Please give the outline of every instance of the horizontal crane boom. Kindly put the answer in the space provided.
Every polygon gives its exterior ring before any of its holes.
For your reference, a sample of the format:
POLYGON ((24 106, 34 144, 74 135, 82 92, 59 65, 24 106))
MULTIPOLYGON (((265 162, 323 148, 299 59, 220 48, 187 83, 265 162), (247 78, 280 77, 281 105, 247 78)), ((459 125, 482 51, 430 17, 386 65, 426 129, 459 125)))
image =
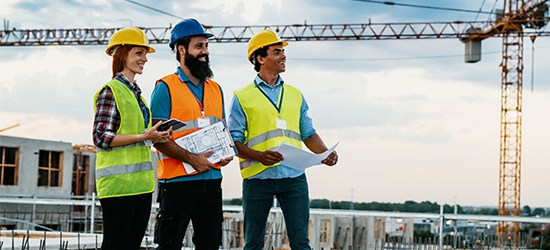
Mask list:
MULTIPOLYGON (((476 37, 480 39, 484 39, 493 36, 500 36, 500 32, 493 32, 489 35, 483 32, 483 27, 496 27, 498 23, 491 21, 466 22, 461 21, 453 22, 422 22, 400 23, 375 23, 351 24, 307 24, 251 26, 205 26, 206 31, 215 35, 209 42, 222 43, 238 43, 247 42, 257 32, 264 29, 270 29, 276 31, 283 39, 291 41, 319 41, 342 40, 386 40, 409 39, 431 39, 442 38, 467 39, 476 37)), ((22 29, 0 30, 0 46, 38 46, 61 45, 106 45, 112 33, 121 28, 75 28, 73 29, 22 29)), ((151 44, 168 44, 171 28, 171 27, 157 28, 141 27, 150 39, 151 44)), ((550 36, 550 31, 546 31, 545 26, 540 29, 533 29, 524 31, 523 35, 550 36)))

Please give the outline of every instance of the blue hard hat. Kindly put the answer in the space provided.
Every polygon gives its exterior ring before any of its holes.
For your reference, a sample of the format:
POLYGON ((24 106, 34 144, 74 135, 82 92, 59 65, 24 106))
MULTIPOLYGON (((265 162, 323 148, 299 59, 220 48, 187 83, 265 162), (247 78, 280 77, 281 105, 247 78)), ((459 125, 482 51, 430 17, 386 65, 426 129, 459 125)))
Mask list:
POLYGON ((202 25, 195 19, 189 18, 190 19, 185 19, 181 21, 174 26, 171 31, 171 35, 169 45, 171 49, 174 49, 174 46, 177 41, 189 37, 197 35, 204 35, 208 38, 213 37, 213 34, 206 33, 202 25))

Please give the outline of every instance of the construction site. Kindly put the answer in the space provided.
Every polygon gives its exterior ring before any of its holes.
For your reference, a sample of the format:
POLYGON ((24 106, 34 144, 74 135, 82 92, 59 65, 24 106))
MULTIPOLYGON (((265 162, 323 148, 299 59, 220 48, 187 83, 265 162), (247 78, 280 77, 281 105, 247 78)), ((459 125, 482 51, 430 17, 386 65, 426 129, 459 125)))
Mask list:
MULTIPOLYGON (((496 137, 491 143, 480 142, 479 149, 494 144, 494 154, 479 155, 466 153, 437 158, 452 143, 427 146, 425 151, 434 150, 433 157, 443 162, 428 170, 418 170, 416 174, 433 172, 442 165, 453 169, 465 168, 471 183, 490 182, 498 197, 476 187, 463 192, 461 198, 479 196, 498 208, 498 216, 468 215, 442 212, 437 214, 370 211, 311 209, 308 232, 312 249, 351 249, 355 250, 392 249, 534 249, 533 235, 519 230, 526 225, 550 225, 550 217, 521 217, 522 194, 533 195, 534 192, 522 192, 522 173, 533 178, 526 186, 539 182, 544 175, 522 170, 522 150, 532 146, 523 144, 524 134, 542 140, 547 134, 524 133, 523 96, 526 40, 531 41, 533 58, 535 40, 550 35, 547 29, 549 5, 546 0, 496 0, 489 12, 484 9, 484 0, 474 20, 457 21, 371 22, 316 24, 251 25, 203 26, 212 35, 210 46, 243 46, 257 32, 266 29, 273 30, 283 39, 292 43, 340 44, 377 43, 388 41, 454 40, 461 44, 463 63, 472 64, 482 61, 482 44, 489 40, 497 40, 500 65, 494 65, 500 81, 490 83, 500 88, 500 95, 495 94, 499 111, 472 110, 474 128, 490 113, 497 119, 491 129, 496 137), (430 231, 434 238, 417 238, 415 232, 430 231), (478 164, 459 162, 469 158, 483 162, 478 164), (486 21, 476 20, 481 13, 488 17, 486 21), (499 198, 494 202, 486 197, 499 198)), ((17 108, 1 110, 0 139, 0 249, 100 249, 102 238, 102 211, 95 190, 95 146, 66 139, 69 133, 81 134, 89 129, 78 121, 59 119, 64 129, 61 139, 37 139, 41 131, 51 130, 50 126, 35 124, 29 130, 25 121, 44 120, 56 124, 56 118, 42 116, 37 105, 23 105, 19 98, 6 94, 0 100, 0 106, 6 107, 16 103, 17 108), (34 118, 25 120, 23 110, 31 108, 34 118)), ((57 49, 104 48, 111 36, 122 27, 78 28, 55 27, 41 28, 15 28, 5 19, 0 35, 0 52, 2 56, 28 49, 57 49)), ((243 209, 239 206, 224 206, 222 249, 243 249, 243 209)), ((266 228, 265 249, 290 249, 282 212, 274 200, 266 228)), ((163 27, 139 25, 154 45, 168 47, 172 23, 163 27)), ((465 10, 449 7, 364 0, 357 4, 432 9, 442 11, 469 12, 465 10)), ((364 145, 354 140, 364 128, 352 126, 340 130, 356 131, 350 134, 338 134, 329 128, 323 128, 334 142, 347 139, 349 145, 364 145)), ((146 235, 142 242, 142 249, 155 249, 153 238, 158 203, 153 202, 146 235)), ((386 193, 406 193, 408 188, 417 185, 428 191, 432 179, 410 183, 406 173, 396 183, 408 183, 397 189, 385 188, 386 193)), ((325 83, 320 91, 311 86, 313 103, 327 103, 325 96, 339 92, 338 86, 329 89, 325 83)), ((349 100, 367 98, 363 96, 343 97, 340 102, 322 110, 345 115, 349 100)), ((91 110, 82 110, 80 105, 49 106, 44 102, 45 109, 68 110, 76 116, 91 116, 91 110)), ((182 18, 145 4, 126 0, 119 4, 177 18, 182 18)), ((424 164, 411 155, 407 159, 398 161, 395 165, 420 167, 424 164)), ((18 88, 11 78, 0 79, 0 86, 4 93, 18 88)), ((457 177, 439 181, 436 190, 449 185, 463 186, 457 177)), ((193 226, 189 225, 182 247, 192 249, 193 226)), ((380 154, 391 160, 395 143, 390 140, 389 146, 380 154)), ((355 146, 347 156, 353 159, 368 149, 355 146)), ((414 134, 426 136, 438 133, 428 125, 415 127, 429 132, 414 134)), ((331 181, 320 194, 345 184, 345 178, 342 183, 331 181)), ((227 104, 236 85, 231 82, 225 90, 227 104)), ((368 192, 351 187, 351 199, 368 192)), ((546 158, 527 155, 530 162, 545 162, 546 158)), ((78 86, 90 96, 96 86, 78 86)), ((311 185, 328 183, 325 178, 316 180, 312 174, 311 185)), ((414 102, 424 99, 406 94, 395 99, 410 98, 414 102)), ((539 199, 548 188, 543 184, 537 191, 539 199)), ((360 170, 355 169, 358 182, 365 182, 360 170)), ((57 79, 60 75, 49 77, 48 69, 40 72, 46 78, 57 79)), ((403 151, 426 147, 413 144, 410 148, 398 148, 403 151)), ((153 79, 146 78, 140 84, 144 86, 153 79)), ((82 102, 76 94, 70 101, 82 102)), ((480 134, 471 132, 470 137, 481 138, 480 134)), ((465 148, 472 147, 474 141, 467 141, 465 148)), ((460 128, 461 135, 472 130, 460 128)), ((408 129, 397 126, 404 135, 408 129)), ((307 173, 319 174, 319 170, 313 169, 307 173)), ((458 195, 450 192, 443 195, 449 197, 458 195)), ((6 76, 12 72, 2 71, 0 75, 6 76)), ((40 92, 25 98, 39 97, 40 92)), ((392 167, 377 160, 380 166, 392 167)), ((222 52, 221 57, 234 57, 222 52)), ((361 165, 361 160, 348 165, 361 165)), ((459 172, 446 172, 451 177, 459 172)), ((461 141, 455 136, 450 142, 461 141)), ((325 69, 320 75, 332 72, 325 69)), ((534 76, 531 72, 531 91, 534 76)), ((91 108, 91 97, 86 102, 91 108)), ((469 118, 460 118, 461 124, 469 118)), ((153 153, 153 163, 158 156, 153 153)), ((310 64, 314 62, 298 58, 310 64)), ((44 91, 41 85, 37 92, 44 91)))

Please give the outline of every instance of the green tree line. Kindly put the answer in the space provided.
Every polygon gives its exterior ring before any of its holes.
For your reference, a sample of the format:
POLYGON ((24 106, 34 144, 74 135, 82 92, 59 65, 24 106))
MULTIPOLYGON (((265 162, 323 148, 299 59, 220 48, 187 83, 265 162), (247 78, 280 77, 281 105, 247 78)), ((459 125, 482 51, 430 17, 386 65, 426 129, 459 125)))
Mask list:
MULTIPOLYGON (((423 202, 407 201, 403 203, 366 202, 335 201, 331 201, 327 199, 314 199, 310 201, 310 207, 313 209, 327 209, 350 210, 365 210, 376 211, 399 212, 433 213, 439 213, 441 205, 436 202, 424 201, 423 202)), ((459 205, 457 205, 457 213, 462 214, 498 215, 498 208, 478 207, 474 207, 466 209, 459 205)), ((538 208, 532 209, 528 206, 524 206, 521 212, 523 216, 545 216, 547 211, 543 208, 538 208)), ((224 205, 242 205, 242 201, 239 197, 235 199, 224 200, 224 205)), ((454 206, 446 204, 443 204, 443 213, 454 213, 454 206)))
MULTIPOLYGON (((377 211, 400 212, 409 212, 432 213, 439 213, 440 209, 440 204, 424 201, 419 203, 414 201, 405 201, 404 203, 400 203, 364 202, 359 203, 347 201, 330 201, 326 199, 316 199, 311 201, 310 206, 312 208, 329 209, 352 210, 370 210, 377 211)), ((444 213, 454 213, 454 207, 446 204, 443 207, 444 213)), ((464 212, 461 206, 457 206, 458 213, 464 213, 464 212)))

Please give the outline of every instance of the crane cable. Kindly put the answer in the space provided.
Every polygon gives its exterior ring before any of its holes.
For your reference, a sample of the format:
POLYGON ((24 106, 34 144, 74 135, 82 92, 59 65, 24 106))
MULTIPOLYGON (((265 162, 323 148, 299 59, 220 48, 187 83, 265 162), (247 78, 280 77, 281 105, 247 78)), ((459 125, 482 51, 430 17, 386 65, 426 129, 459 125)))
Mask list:
POLYGON ((151 10, 167 15, 173 17, 180 19, 184 19, 184 18, 167 12, 157 9, 147 5, 143 4, 130 0, 124 0, 126 1, 148 9, 151 10))
POLYGON ((532 42, 532 50, 531 73, 531 92, 533 92, 534 84, 534 53, 535 47, 534 49, 534 44, 536 37, 537 36, 533 35, 529 37, 532 42))
POLYGON ((478 20, 477 19, 479 16, 480 12, 481 12, 483 7, 486 0, 483 0, 483 1, 477 14, 476 15, 475 20, 474 18, 474 22, 478 20))
MULTIPOLYGON (((499 1, 497 0, 493 3, 493 5, 491 9, 490 13, 493 14, 497 3, 499 1)), ((489 15, 487 21, 488 24, 491 19, 491 15, 489 15)))
POLYGON ((453 8, 449 8, 432 6, 420 5, 409 4, 390 2, 392 1, 386 1, 366 0, 353 0, 355 1, 366 2, 382 4, 396 6, 400 6, 411 7, 420 8, 433 9, 440 10, 453 11, 464 12, 475 13, 492 14, 492 12, 488 12, 479 10, 480 11, 474 10, 461 9, 453 8))

